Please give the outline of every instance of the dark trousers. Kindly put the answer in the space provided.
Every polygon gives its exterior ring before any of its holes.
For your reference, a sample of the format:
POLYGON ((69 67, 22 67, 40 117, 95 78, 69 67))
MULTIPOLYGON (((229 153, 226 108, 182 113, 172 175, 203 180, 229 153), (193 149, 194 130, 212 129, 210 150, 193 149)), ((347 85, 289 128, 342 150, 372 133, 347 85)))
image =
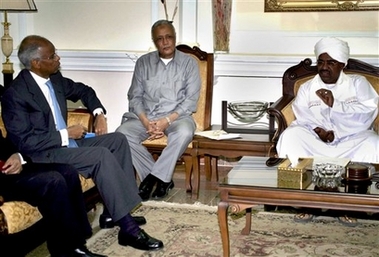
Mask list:
POLYGON ((74 166, 84 177, 93 179, 103 200, 106 207, 114 220, 118 221, 126 215, 139 204, 141 203, 141 199, 138 193, 138 189, 134 173, 129 145, 126 137, 122 134, 116 132, 81 140, 77 140, 78 148, 60 148, 49 151, 50 162, 55 163, 68 163, 74 166))
POLYGON ((34 164, 32 165, 26 165, 23 170, 19 175, 0 175, 0 185, 1 189, 0 193, 6 201, 17 200, 24 201, 38 208, 43 217, 43 221, 46 229, 47 246, 51 255, 57 255, 71 251, 80 246, 85 245, 85 239, 91 235, 92 231, 87 217, 80 180, 77 170, 73 166, 62 164, 34 164))

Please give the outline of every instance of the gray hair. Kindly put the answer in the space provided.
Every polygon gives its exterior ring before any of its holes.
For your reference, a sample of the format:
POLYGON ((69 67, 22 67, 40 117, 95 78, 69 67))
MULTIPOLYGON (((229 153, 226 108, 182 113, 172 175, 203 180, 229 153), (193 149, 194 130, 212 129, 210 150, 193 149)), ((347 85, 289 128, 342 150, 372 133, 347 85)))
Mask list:
POLYGON ((40 58, 40 54, 38 52, 39 48, 43 46, 48 42, 50 42, 50 41, 43 37, 36 35, 31 35, 24 38, 21 43, 18 52, 18 57, 20 61, 26 69, 31 69, 31 62, 32 60, 40 58))
POLYGON ((153 34, 155 29, 160 26, 165 25, 170 26, 173 31, 176 36, 175 26, 174 28, 173 23, 172 21, 164 20, 160 20, 156 21, 152 26, 151 31, 151 36, 154 41, 153 36, 153 34))

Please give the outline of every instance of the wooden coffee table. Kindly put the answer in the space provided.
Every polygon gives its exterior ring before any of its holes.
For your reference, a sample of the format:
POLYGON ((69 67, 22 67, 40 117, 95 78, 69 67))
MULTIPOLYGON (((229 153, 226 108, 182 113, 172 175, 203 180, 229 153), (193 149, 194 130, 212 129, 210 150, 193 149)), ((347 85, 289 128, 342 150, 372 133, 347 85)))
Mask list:
POLYGON ((287 188, 279 188, 278 185, 277 167, 267 167, 264 163, 268 159, 264 157, 253 157, 245 156, 239 162, 229 173, 227 177, 219 184, 220 197, 220 201, 218 205, 218 216, 223 248, 223 257, 230 257, 229 233, 227 220, 228 208, 232 212, 240 212, 246 209, 246 223, 241 233, 245 235, 249 235, 251 228, 251 208, 256 205, 261 204, 284 206, 319 208, 342 210, 354 210, 366 212, 379 212, 379 191, 374 182, 371 184, 361 184, 364 190, 353 190, 357 184, 349 184, 338 187, 338 191, 315 191, 315 186, 312 182, 305 189, 287 188))

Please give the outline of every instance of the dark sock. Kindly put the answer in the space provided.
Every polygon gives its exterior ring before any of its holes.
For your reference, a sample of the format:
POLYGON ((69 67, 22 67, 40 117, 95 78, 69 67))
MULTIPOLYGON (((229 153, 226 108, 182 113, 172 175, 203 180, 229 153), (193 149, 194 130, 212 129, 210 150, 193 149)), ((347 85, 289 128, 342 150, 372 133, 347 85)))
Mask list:
POLYGON ((128 234, 133 236, 137 236, 140 230, 141 230, 137 223, 136 222, 130 214, 128 214, 122 218, 118 221, 118 225, 119 223, 121 233, 128 234))

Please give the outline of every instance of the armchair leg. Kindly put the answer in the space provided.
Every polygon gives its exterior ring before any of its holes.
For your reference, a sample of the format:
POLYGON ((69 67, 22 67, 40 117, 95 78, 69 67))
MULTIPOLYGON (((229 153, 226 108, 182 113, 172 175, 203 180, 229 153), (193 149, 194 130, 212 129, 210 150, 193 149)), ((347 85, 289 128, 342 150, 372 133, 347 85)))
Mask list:
POLYGON ((194 181, 193 186, 191 191, 192 195, 192 199, 198 199, 199 195, 200 181, 200 156, 196 155, 192 155, 194 156, 191 156, 192 160, 192 165, 193 183, 194 181))
POLYGON ((192 167, 194 166, 192 156, 188 155, 184 155, 183 158, 185 165, 185 182, 186 192, 191 192, 192 190, 192 186, 191 179, 194 168, 192 167))
MULTIPOLYGON (((193 186, 192 186, 189 191, 187 186, 187 192, 191 192, 192 194, 192 199, 197 199, 199 198, 200 180, 200 156, 196 154, 192 154, 191 156, 186 156, 186 158, 190 158, 191 160, 192 172, 191 172, 193 176, 193 186)), ((187 173, 185 174, 189 176, 189 183, 191 186, 191 176, 187 174, 190 174, 191 173, 187 173)))

